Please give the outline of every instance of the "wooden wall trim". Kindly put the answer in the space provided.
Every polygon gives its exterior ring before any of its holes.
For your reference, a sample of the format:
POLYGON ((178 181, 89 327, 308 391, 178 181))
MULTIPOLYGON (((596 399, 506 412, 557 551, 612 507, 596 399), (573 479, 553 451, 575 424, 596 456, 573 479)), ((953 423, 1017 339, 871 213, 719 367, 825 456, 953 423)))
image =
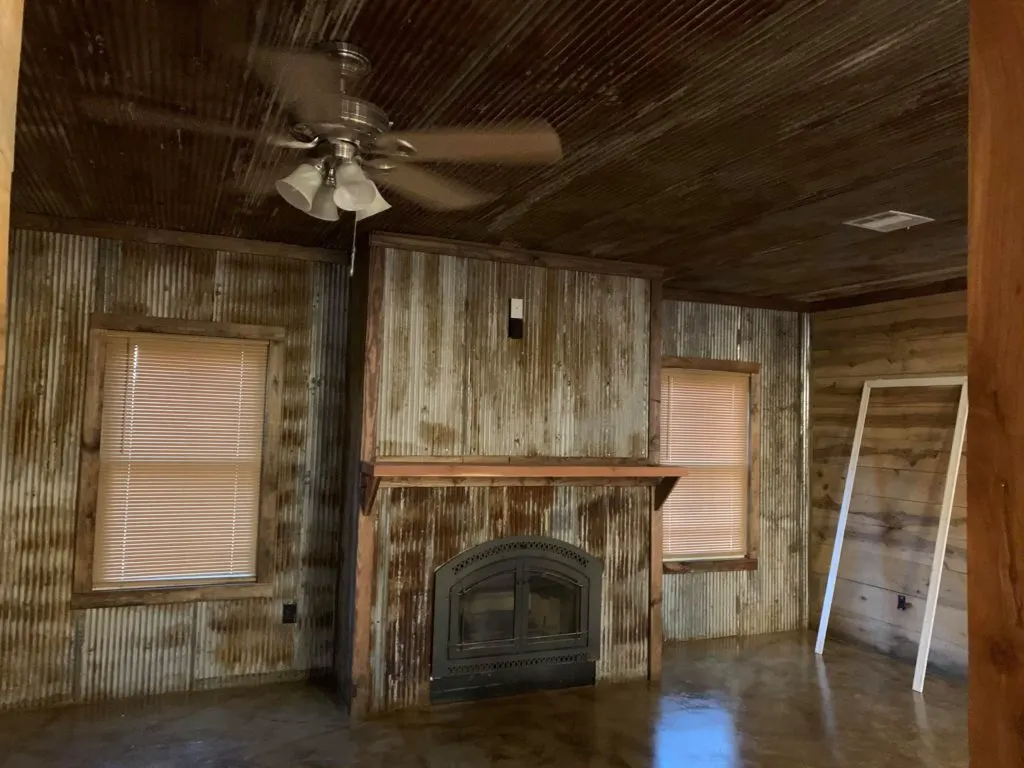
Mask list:
MULTIPOLYGON (((376 551, 376 515, 363 513, 360 507, 357 523, 355 547, 356 553, 356 566, 354 590, 354 630, 351 679, 353 687, 350 709, 353 716, 364 717, 371 709, 372 685, 371 652, 372 636, 372 612, 376 551)), ((363 412, 360 462, 372 462, 376 454, 376 428, 381 358, 381 341, 386 264, 382 247, 372 246, 369 251, 366 320, 366 345, 363 387, 363 412)))
MULTIPOLYGON (((653 489, 651 494, 650 527, 649 622, 648 680, 660 680, 662 668, 663 622, 663 578, 661 564, 663 553, 663 513, 656 493, 653 489)), ((660 280, 650 280, 649 353, 649 385, 648 462, 653 465, 660 465, 660 409, 662 350, 662 284, 660 280)), ((659 499, 663 504, 666 493, 659 499)))
POLYGON ((412 235, 375 232, 371 237, 371 242, 374 246, 440 254, 472 259, 496 261, 557 269, 563 269, 601 274, 606 274, 654 280, 660 280, 664 270, 659 266, 597 258, 549 253, 538 251, 412 235))
POLYGON ((349 256, 337 250, 222 236, 149 228, 23 213, 11 213, 11 228, 18 229, 51 232, 144 243, 222 251, 322 262, 348 264, 349 256))
POLYGON ((1009 768, 1024 765, 1024 580, 1024 527, 1020 518, 1024 502, 1024 456, 1019 439, 1024 430, 1024 370, 1020 336, 1024 321, 1021 291, 1024 284, 1024 224, 1019 213, 1024 206, 1024 144, 1020 140, 1020 127, 1024 121, 1024 82, 1019 74, 1024 63, 1024 14, 1020 3, 995 0, 970 0, 969 201, 968 354, 969 402, 967 468, 968 651, 969 665, 968 737, 971 766, 990 768, 1009 768))

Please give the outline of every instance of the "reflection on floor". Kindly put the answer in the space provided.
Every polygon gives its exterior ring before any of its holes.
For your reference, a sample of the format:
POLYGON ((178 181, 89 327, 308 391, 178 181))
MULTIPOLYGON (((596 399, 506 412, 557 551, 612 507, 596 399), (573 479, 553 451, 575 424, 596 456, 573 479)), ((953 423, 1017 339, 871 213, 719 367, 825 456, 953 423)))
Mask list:
POLYGON ((665 676, 660 691, 642 684, 607 685, 468 704, 447 705, 351 725, 325 694, 307 685, 282 685, 41 712, 10 714, 0 718, 0 767, 102 766, 122 768, 371 766, 383 768, 470 768, 478 766, 586 768, 694 768, 876 766, 948 768, 966 765, 966 685, 930 676, 924 697, 911 693, 912 667, 832 642, 823 661, 813 655, 810 636, 802 634, 695 643, 665 649, 665 676))

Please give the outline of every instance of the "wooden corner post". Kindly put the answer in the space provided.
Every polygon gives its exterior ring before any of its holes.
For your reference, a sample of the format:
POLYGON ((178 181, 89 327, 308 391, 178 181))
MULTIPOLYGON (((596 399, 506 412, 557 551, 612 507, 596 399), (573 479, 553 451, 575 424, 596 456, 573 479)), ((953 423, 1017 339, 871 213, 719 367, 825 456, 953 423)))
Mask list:
MULTIPOLYGON (((376 518, 365 494, 361 493, 356 526, 356 554, 354 600, 354 630, 351 677, 353 688, 349 711, 355 716, 364 716, 371 708, 372 688, 371 660, 373 588, 376 541, 376 518)), ((363 385, 363 409, 360 454, 360 462, 372 462, 376 454, 376 428, 381 358, 381 338, 385 266, 383 248, 370 247, 366 316, 366 343, 363 385)))
MULTIPOLYGON (((663 623, 662 605, 663 597, 662 541, 663 537, 663 524, 661 502, 656 503, 656 492, 652 492, 650 540, 649 623, 649 681, 660 680, 662 663, 663 623)), ((653 465, 660 465, 660 411, 662 348, 662 284, 660 279, 651 279, 650 284, 650 320, 649 333, 650 355, 649 391, 648 462, 653 465)))
POLYGON ((1021 140, 1024 108, 1024 4, 1019 0, 970 0, 970 60, 968 310, 968 366, 969 398, 967 471, 969 692, 968 727, 971 766, 988 768, 1009 768, 1024 765, 1024 520, 1024 273, 1024 144, 1021 140))
POLYGON ((7 290, 9 252, 9 233, 12 173, 14 165, 15 127, 23 16, 23 0, 4 0, 0 5, 0 402, 2 402, 5 378, 8 325, 7 290))

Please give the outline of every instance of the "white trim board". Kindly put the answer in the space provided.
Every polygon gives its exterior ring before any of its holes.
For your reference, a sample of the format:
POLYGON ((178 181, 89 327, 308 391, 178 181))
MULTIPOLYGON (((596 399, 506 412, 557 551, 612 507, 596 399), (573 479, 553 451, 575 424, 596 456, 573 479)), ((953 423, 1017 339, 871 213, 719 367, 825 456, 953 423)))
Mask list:
POLYGON ((816 655, 823 653, 850 507, 870 396, 873 389, 886 388, 957 386, 961 388, 953 440, 945 479, 944 490, 932 563, 913 685, 913 691, 922 692, 932 638, 953 502, 963 447, 968 408, 967 385, 966 376, 939 376, 935 377, 903 377, 866 380, 863 385, 858 416, 846 478, 815 648, 816 655))

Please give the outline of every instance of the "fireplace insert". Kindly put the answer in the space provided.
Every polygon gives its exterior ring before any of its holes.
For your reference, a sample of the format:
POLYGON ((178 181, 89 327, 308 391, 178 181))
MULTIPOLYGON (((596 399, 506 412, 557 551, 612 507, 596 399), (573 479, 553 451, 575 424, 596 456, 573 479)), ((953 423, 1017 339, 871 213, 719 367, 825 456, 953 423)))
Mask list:
POLYGON ((495 540, 463 552, 436 570, 434 580, 433 645, 430 692, 432 702, 510 694, 527 690, 593 684, 595 677, 595 663, 600 651, 600 615, 603 562, 579 548, 556 539, 541 537, 517 537, 495 540))

